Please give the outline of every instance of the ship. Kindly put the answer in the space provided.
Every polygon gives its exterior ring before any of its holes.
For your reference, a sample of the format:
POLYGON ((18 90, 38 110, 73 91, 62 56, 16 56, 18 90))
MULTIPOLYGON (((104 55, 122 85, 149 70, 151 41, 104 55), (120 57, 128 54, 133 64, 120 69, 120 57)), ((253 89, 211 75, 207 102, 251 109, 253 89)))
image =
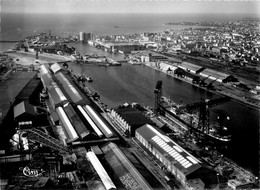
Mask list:
POLYGON ((202 129, 198 127, 199 123, 199 119, 197 114, 195 114, 189 113, 180 109, 183 105, 184 104, 179 104, 166 97, 162 96, 160 101, 161 103, 160 104, 163 111, 164 109, 166 116, 167 116, 171 119, 183 124, 182 126, 184 126, 187 130, 191 130, 196 132, 196 133, 201 135, 206 138, 215 142, 227 143, 231 141, 231 133, 229 128, 225 126, 223 126, 221 122, 210 122, 209 124, 209 128, 207 131, 202 129))

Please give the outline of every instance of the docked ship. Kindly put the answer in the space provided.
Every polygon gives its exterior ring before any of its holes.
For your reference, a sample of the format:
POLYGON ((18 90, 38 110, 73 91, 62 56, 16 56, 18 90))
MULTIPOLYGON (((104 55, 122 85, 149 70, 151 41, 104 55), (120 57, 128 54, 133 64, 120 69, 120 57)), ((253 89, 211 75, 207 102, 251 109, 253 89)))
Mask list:
POLYGON ((165 111, 165 115, 171 119, 175 121, 177 121, 182 124, 182 126, 186 128, 186 130, 191 130, 202 136, 215 142, 227 143, 231 141, 231 134, 230 129, 222 125, 222 122, 209 122, 208 129, 204 129, 198 125, 200 121, 198 114, 193 113, 189 113, 186 109, 183 109, 184 105, 183 104, 179 104, 166 97, 162 96, 160 100, 160 106, 163 111, 165 111))

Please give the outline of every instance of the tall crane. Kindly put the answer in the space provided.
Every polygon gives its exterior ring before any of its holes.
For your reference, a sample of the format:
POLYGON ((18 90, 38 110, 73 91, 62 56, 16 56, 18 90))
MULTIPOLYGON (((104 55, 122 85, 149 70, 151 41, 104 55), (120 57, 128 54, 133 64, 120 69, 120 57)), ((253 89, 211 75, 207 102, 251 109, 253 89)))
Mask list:
POLYGON ((230 100, 230 98, 226 97, 222 97, 220 98, 215 99, 211 100, 207 99, 203 99, 199 102, 189 104, 181 106, 178 110, 180 112, 187 112, 192 113, 197 112, 199 116, 198 128, 202 130, 200 131, 203 131, 208 134, 209 132, 209 123, 210 125, 209 118, 210 108, 211 108, 224 103, 230 100))
MULTIPOLYGON (((209 134, 209 128, 210 120, 209 122, 210 116, 209 118, 210 108, 211 108, 224 103, 231 100, 227 97, 220 97, 222 98, 212 99, 214 100, 205 99, 201 99, 201 101, 199 102, 183 105, 175 109, 176 113, 181 113, 185 112, 192 113, 198 113, 199 119, 197 128, 200 129, 199 131, 209 134)), ((157 115, 160 111, 162 106, 163 106, 161 102, 162 92, 162 81, 158 81, 154 90, 155 98, 155 104, 154 109, 155 107, 155 112, 157 115)))
POLYGON ((158 114, 160 110, 160 102, 162 94, 162 81, 157 81, 157 82, 156 86, 154 90, 155 98, 155 103, 154 110, 155 108, 155 113, 158 114))

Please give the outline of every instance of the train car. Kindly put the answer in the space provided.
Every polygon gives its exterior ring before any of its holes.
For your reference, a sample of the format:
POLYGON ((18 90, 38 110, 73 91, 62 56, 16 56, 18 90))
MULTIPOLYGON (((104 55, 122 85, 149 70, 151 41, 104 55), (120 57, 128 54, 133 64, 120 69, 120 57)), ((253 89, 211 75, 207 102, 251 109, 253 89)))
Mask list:
POLYGON ((68 117, 72 124, 74 128, 78 135, 82 140, 90 134, 90 132, 84 124, 80 118, 75 111, 71 104, 68 104, 63 107, 65 108, 63 108, 68 117))
POLYGON ((72 102, 76 104, 82 100, 83 100, 83 99, 79 92, 69 80, 62 72, 59 72, 55 74, 55 75, 57 79, 64 89, 70 98, 72 102))
POLYGON ((98 136, 98 137, 102 137, 103 135, 102 133, 97 126, 90 117, 87 113, 82 107, 81 105, 77 105, 78 110, 79 110, 86 120, 90 125, 95 132, 98 136))
POLYGON ((96 171, 100 178, 102 182, 106 189, 107 190, 117 189, 116 188, 116 187, 111 179, 102 165, 97 157, 94 152, 91 151, 86 153, 86 156, 96 171))
POLYGON ((84 108, 85 110, 91 118, 99 128, 106 137, 109 138, 113 136, 113 133, 105 123, 101 120, 100 116, 98 116, 96 112, 88 105, 84 106, 84 108))
POLYGON ((63 109, 62 107, 58 107, 57 106, 56 111, 59 117, 63 127, 65 130, 67 138, 67 142, 69 143, 75 141, 79 139, 79 136, 77 134, 70 121, 63 109))

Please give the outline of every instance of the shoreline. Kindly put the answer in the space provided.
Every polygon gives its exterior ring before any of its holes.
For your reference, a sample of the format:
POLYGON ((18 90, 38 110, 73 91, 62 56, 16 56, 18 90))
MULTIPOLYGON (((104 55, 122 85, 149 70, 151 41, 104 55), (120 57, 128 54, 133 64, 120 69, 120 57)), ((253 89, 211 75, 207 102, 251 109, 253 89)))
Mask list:
POLYGON ((241 98, 240 98, 235 95, 230 94, 227 92, 225 92, 217 90, 210 90, 204 87, 194 84, 190 81, 184 78, 182 78, 178 77, 173 74, 170 74, 158 69, 157 68, 153 66, 148 63, 146 63, 142 65, 144 65, 149 67, 160 72, 165 73, 165 74, 174 78, 185 82, 191 85, 199 88, 204 90, 215 94, 221 96, 225 96, 230 98, 234 101, 236 102, 244 105, 255 110, 259 110, 260 109, 260 105, 250 104, 252 103, 246 102, 241 98))

